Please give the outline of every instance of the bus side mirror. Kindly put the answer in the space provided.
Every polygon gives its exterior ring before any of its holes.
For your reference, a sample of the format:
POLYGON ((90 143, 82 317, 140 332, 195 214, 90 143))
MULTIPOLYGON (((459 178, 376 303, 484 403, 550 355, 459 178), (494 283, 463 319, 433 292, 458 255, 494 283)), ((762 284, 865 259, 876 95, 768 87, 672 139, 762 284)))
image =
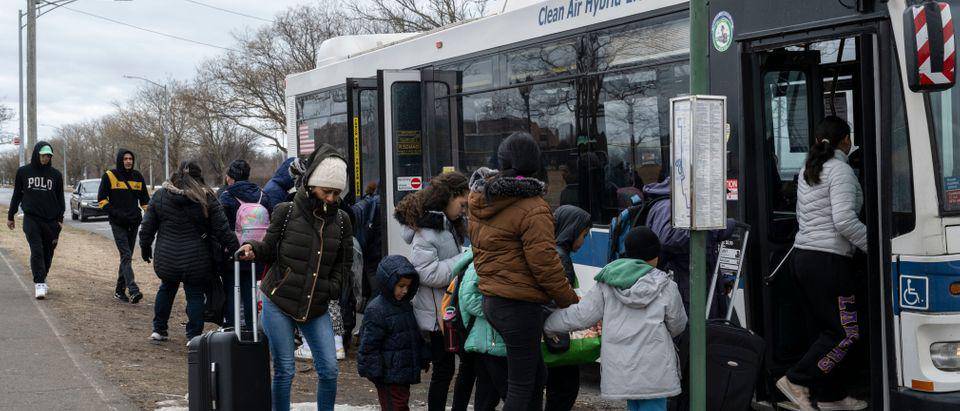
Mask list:
POLYGON ((903 37, 905 45, 904 50, 909 89, 915 92, 925 92, 945 90, 953 87, 956 81, 955 71, 956 63, 954 28, 950 5, 944 2, 927 1, 906 8, 903 15, 904 29, 903 37))

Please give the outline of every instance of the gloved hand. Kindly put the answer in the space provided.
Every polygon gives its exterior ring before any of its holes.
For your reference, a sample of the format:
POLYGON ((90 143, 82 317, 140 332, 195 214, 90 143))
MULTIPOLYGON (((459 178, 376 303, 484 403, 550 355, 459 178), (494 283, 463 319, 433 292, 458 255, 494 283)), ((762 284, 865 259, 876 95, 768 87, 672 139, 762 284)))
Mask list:
POLYGON ((150 263, 152 258, 152 246, 141 246, 141 256, 144 262, 150 263))

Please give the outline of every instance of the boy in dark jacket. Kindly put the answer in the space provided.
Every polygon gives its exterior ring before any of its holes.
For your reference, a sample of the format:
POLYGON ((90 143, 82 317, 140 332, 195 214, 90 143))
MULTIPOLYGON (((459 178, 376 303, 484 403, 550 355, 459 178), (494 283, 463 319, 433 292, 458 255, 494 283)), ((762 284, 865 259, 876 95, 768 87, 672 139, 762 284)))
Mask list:
POLYGON ((119 149, 116 158, 116 169, 106 171, 101 179, 98 192, 98 201, 101 207, 107 211, 114 240, 120 255, 120 262, 114 297, 120 301, 138 303, 143 297, 135 280, 132 265, 132 252, 137 240, 137 233, 142 220, 142 211, 151 200, 142 174, 135 169, 135 155, 131 150, 119 149), (128 298, 126 291, 130 293, 128 298))
POLYGON ((370 302, 366 309, 361 327, 361 340, 357 361, 360 376, 367 378, 376 385, 380 407, 385 410, 408 410, 411 384, 419 383, 421 370, 429 367, 429 356, 418 327, 411 302, 419 286, 419 278, 413 265, 404 256, 392 255, 383 259, 378 268, 376 281, 381 287, 380 294, 370 302))

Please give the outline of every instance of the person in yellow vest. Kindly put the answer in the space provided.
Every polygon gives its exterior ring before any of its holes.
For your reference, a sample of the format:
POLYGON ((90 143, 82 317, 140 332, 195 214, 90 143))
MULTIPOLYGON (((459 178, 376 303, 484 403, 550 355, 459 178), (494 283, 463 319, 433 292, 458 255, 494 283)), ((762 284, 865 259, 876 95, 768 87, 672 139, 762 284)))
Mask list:
POLYGON ((131 263, 133 250, 142 218, 142 210, 146 209, 150 199, 142 173, 134 169, 135 157, 131 150, 120 149, 116 158, 116 168, 108 171, 102 176, 98 194, 99 204, 108 214, 114 240, 120 255, 120 261, 114 297, 123 302, 139 303, 143 296, 136 283, 131 263))

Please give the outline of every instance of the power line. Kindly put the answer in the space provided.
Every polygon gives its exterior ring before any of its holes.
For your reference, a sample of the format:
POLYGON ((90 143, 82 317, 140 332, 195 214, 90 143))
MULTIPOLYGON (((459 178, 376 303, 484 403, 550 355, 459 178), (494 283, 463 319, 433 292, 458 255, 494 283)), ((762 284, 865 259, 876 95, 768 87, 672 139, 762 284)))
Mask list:
POLYGON ((110 18, 95 14, 80 10, 65 6, 61 7, 65 9, 77 13, 85 15, 117 24, 158 35, 196 44, 220 49, 230 51, 237 51, 237 50, 227 47, 220 46, 204 42, 162 32, 138 26, 128 23, 110 18))
POLYGON ((215 6, 198 1, 192 0, 184 0, 184 1, 198 5, 206 7, 224 12, 241 16, 262 21, 272 23, 275 21, 266 19, 248 14, 215 6))

